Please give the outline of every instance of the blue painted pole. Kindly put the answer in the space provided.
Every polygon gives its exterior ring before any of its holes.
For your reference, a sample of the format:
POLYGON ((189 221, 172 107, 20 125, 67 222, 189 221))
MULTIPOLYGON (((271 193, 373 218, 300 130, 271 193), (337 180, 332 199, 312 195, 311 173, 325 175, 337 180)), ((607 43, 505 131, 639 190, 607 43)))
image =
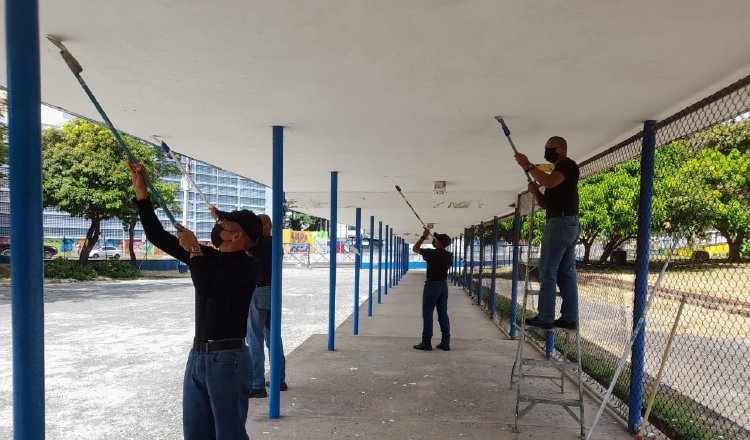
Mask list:
POLYGON ((484 247, 482 243, 483 242, 484 228, 483 224, 478 225, 478 233, 479 239, 478 244, 479 256, 478 260, 479 265, 478 272, 479 278, 477 296, 478 305, 482 306, 483 286, 484 257, 484 247))
POLYGON ((44 439, 45 433, 44 345, 42 182, 40 95, 40 77, 38 4, 36 0, 11 0, 5 2, 6 52, 8 96, 9 185, 10 189, 10 234, 15 245, 11 254, 11 283, 13 382, 13 418, 15 439, 44 439))
POLYGON ((277 419, 280 415, 280 362, 282 354, 281 349, 282 286, 283 230, 283 211, 284 201, 283 178, 283 140, 284 128, 280 126, 272 126, 273 134, 272 205, 272 263, 271 296, 271 329, 270 340, 271 344, 269 356, 270 374, 269 419, 277 419))
POLYGON ((358 252, 355 255, 354 295, 354 335, 358 335, 359 317, 359 301, 360 279, 361 257, 361 247, 362 243, 361 230, 361 208, 356 208, 355 213, 355 225, 356 231, 355 242, 355 246, 358 252))
POLYGON ((337 193, 338 173, 335 171, 331 171, 331 201, 330 212, 329 235, 330 244, 329 247, 329 312, 328 335, 328 351, 335 351, 334 343, 335 337, 335 301, 336 279, 337 236, 337 193))
MULTIPOLYGON (((651 233, 652 200, 653 190, 655 143, 655 121, 649 120, 644 122, 641 162, 641 170, 638 218, 637 247, 636 251, 634 304, 633 319, 634 330, 645 310, 648 292, 648 278, 649 270, 648 265, 651 233)), ((640 330, 632 346, 631 359, 631 371, 630 394, 628 425, 633 432, 640 426, 642 417, 642 397, 645 355, 644 351, 645 343, 645 324, 640 330)))
POLYGON ((370 231, 369 250, 370 262, 369 273, 368 306, 368 317, 372 317, 373 283, 373 277, 374 255, 374 216, 370 216, 370 231))
POLYGON ((397 235, 395 238, 393 254, 394 254, 394 271, 393 276, 394 282, 394 286, 398 285, 399 274, 400 270, 400 256, 399 252, 400 246, 400 239, 397 235))
POLYGON ((394 258, 394 232, 392 226, 390 230, 389 245, 389 275, 388 279, 390 289, 394 286, 393 280, 394 264, 395 259, 394 258))
POLYGON ((383 241, 383 226, 382 221, 379 221, 378 242, 378 291, 377 300, 378 304, 381 304, 381 294, 382 277, 382 273, 383 241))
POLYGON ((471 231, 470 254, 471 252, 470 259, 470 267, 469 286, 469 290, 470 296, 473 292, 473 288, 474 280, 473 276, 474 272, 474 243, 476 236, 476 229, 472 225, 471 231))
POLYGON ((384 276, 383 280, 384 288, 384 294, 388 296, 389 285, 388 281, 389 269, 389 239, 390 229, 389 225, 386 225, 385 232, 385 237, 384 260, 384 276))
POLYGON ((492 256, 492 273, 490 299, 490 316, 494 319, 495 314, 496 302, 496 281, 497 265, 498 243, 498 232, 499 222, 497 217, 494 217, 493 221, 492 256))
POLYGON ((514 215, 513 241, 512 256, 512 280, 511 303, 511 307, 509 320, 510 324, 510 335, 511 339, 516 339, 517 330, 515 324, 518 311, 518 285, 520 253, 521 218, 519 206, 520 206, 520 195, 516 204, 514 215))

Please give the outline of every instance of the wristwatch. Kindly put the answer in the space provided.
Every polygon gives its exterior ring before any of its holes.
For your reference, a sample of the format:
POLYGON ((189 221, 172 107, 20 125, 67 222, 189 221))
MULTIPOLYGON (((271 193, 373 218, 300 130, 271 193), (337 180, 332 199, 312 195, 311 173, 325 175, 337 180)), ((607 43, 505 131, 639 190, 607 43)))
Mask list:
POLYGON ((525 169, 526 172, 531 171, 534 167, 535 169, 536 165, 532 163, 529 163, 529 164, 525 169))
POLYGON ((190 246, 189 251, 191 253, 201 253, 202 251, 200 246, 198 245, 193 245, 195 246, 190 246))

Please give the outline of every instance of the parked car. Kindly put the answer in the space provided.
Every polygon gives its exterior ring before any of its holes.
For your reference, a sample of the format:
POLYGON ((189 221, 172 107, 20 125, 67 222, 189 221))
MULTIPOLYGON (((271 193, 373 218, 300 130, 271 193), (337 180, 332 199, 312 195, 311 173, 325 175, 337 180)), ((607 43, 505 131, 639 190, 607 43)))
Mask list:
MULTIPOLYGON (((58 249, 54 248, 55 247, 45 245, 43 248, 43 254, 45 259, 50 259, 54 257, 58 253, 58 249)), ((5 256, 10 256, 11 254, 10 244, 8 242, 4 244, 0 244, 0 255, 5 256)))
POLYGON ((121 258, 123 254, 121 250, 113 246, 104 246, 102 247, 96 248, 90 251, 89 256, 90 259, 96 259, 100 258, 107 259, 117 259, 121 258))

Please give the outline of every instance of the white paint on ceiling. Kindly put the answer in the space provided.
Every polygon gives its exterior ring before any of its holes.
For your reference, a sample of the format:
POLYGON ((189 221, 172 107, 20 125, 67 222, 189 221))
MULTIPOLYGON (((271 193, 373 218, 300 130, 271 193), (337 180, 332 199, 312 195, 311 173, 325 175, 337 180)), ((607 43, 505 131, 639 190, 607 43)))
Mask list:
MULTIPOLYGON (((504 115, 518 147, 540 162, 545 139, 554 134, 568 138, 572 158, 582 160, 635 132, 643 120, 661 118, 749 72, 750 52, 744 35, 750 26, 750 2, 743 0, 684 0, 609 2, 570 0, 527 2, 504 0, 450 1, 214 1, 210 2, 45 0, 40 3, 41 33, 59 36, 84 67, 83 75, 118 128, 145 139, 158 133, 176 150, 270 185, 271 181, 271 125, 285 125, 285 187, 288 199, 317 200, 302 193, 327 193, 331 170, 338 170, 340 193, 353 195, 391 192, 395 182, 416 199, 429 197, 435 180, 447 180, 446 195, 495 193, 498 202, 488 208, 446 209, 423 206, 421 216, 452 235, 467 226, 509 211, 510 195, 525 189, 525 181, 493 116, 504 115)), ((42 40, 42 100, 90 118, 100 119, 53 46, 42 40)), ((416 220, 402 200, 395 196, 390 206, 363 204, 365 218, 373 214, 402 231, 413 230, 416 220)), ((353 219, 352 207, 340 210, 341 219, 353 219)), ((327 214, 326 209, 299 207, 311 213, 327 214)), ((0 82, 6 85, 4 64, 0 82)))

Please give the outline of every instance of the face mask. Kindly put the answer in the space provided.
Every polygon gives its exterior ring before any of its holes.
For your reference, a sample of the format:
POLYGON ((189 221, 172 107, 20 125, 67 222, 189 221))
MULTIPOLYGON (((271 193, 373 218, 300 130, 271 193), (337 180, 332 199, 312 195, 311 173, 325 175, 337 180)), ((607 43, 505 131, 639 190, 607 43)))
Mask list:
POLYGON ((213 228, 211 232, 211 241, 214 246, 214 247, 218 248, 223 242, 223 240, 221 236, 221 232, 224 230, 221 224, 217 223, 216 223, 213 228))
POLYGON ((544 157, 548 162, 553 163, 559 158, 559 155, 555 148, 548 148, 550 149, 545 149, 544 157))

